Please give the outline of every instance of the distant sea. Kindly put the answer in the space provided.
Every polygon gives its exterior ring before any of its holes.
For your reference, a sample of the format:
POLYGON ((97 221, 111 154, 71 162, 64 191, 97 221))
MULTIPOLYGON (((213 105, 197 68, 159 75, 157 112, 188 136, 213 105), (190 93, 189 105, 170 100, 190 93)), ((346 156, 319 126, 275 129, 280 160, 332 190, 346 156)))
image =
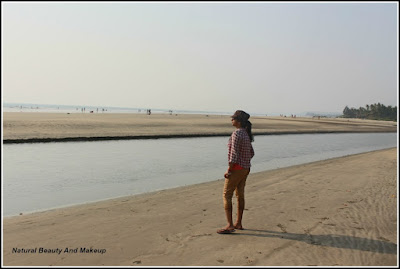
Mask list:
MULTIPOLYGON (((103 106, 60 105, 56 104, 45 104, 23 103, 3 103, 3 112, 37 112, 60 113, 89 113, 93 110, 93 113, 139 113, 146 114, 148 109, 151 109, 151 113, 162 114, 185 114, 220 115, 232 115, 234 111, 225 112, 209 111, 183 110, 148 108, 117 107, 103 106)), ((301 117, 323 116, 328 117, 336 117, 341 115, 341 113, 331 112, 305 112, 301 113, 297 113, 296 116, 301 117)), ((284 115, 290 118, 291 114, 283 114, 274 112, 266 114, 262 113, 255 113, 251 111, 245 111, 254 116, 277 116, 284 115)))
POLYGON ((138 108, 120 107, 98 106, 87 106, 69 105, 47 104, 20 103, 3 103, 3 112, 37 112, 60 113, 89 113, 93 110, 93 113, 139 113, 146 114, 148 109, 150 109, 151 113, 162 114, 199 114, 222 115, 230 115, 234 112, 197 111, 187 110, 158 109, 148 108, 138 108))

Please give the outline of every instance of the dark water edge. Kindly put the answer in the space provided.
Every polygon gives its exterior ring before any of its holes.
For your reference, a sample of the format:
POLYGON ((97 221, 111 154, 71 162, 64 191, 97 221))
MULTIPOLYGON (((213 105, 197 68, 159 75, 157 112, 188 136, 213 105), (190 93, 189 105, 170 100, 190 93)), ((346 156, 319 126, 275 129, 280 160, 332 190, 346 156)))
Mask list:
MULTIPOLYGON (((3 171, 3 200, 5 216, 44 210, 125 196, 133 195, 211 181, 222 178, 227 165, 226 146, 228 139, 224 137, 209 137, 166 139, 128 140, 58 143, 32 143, 3 145, 4 162, 3 171)), ((364 133, 355 134, 321 134, 257 135, 254 144, 257 153, 252 161, 252 172, 255 173, 354 154, 395 147, 397 146, 397 136, 394 132, 364 133)))
MULTIPOLYGON (((113 136, 91 137, 76 137, 54 138, 40 138, 18 139, 4 139, 2 144, 12 144, 35 143, 65 142, 74 142, 99 141, 122 140, 134 140, 157 139, 182 138, 214 137, 230 136, 231 132, 227 133, 199 134, 180 134, 158 135, 144 135, 122 136, 113 136)), ((272 132, 262 132, 258 133, 253 131, 254 136, 265 135, 277 135, 300 134, 322 134, 345 133, 395 133, 398 131, 376 130, 372 131, 368 130, 364 131, 343 131, 321 130, 317 130, 313 131, 294 131, 272 132)))

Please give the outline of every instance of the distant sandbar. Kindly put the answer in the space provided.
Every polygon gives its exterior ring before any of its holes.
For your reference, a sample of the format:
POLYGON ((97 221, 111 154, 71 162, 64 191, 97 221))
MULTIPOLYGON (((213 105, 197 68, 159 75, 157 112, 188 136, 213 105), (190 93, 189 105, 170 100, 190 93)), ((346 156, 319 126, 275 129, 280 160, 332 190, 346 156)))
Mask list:
MULTIPOLYGON (((198 137, 229 136, 233 129, 229 116, 224 115, 172 114, 174 115, 158 114, 149 115, 130 113, 73 113, 69 114, 63 113, 47 113, 3 112, 3 143, 65 142, 70 141, 89 141, 112 140, 143 139, 198 137)), ((397 132, 397 122, 350 119, 343 119, 323 118, 319 119, 307 118, 264 117, 256 116, 250 118, 253 125, 253 134, 258 135, 291 134, 320 133, 378 132, 397 132)))

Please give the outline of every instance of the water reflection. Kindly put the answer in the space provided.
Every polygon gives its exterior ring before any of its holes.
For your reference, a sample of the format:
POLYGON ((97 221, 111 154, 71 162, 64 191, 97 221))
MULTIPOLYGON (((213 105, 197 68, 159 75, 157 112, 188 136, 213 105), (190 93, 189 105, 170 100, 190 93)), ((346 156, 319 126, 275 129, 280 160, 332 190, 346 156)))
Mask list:
MULTIPOLYGON (((217 180, 222 178, 227 166, 227 142, 229 137, 210 137, 206 138, 194 138, 84 142, 29 144, 3 144, 3 206, 5 216, 34 211, 130 195, 187 185, 217 180)), ((395 133, 366 133, 362 134, 315 134, 256 136, 254 144, 255 156, 252 161, 252 172, 256 172, 364 152, 397 146, 397 137, 395 133)))

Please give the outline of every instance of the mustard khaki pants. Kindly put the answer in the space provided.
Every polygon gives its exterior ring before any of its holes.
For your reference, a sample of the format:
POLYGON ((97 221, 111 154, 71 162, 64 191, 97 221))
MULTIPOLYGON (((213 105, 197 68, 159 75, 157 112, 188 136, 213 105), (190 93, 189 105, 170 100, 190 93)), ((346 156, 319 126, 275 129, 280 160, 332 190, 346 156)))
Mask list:
POLYGON ((244 192, 246 180, 248 175, 250 171, 250 169, 240 169, 242 170, 237 170, 233 171, 229 178, 226 178, 223 192, 223 196, 224 206, 225 210, 232 210, 232 202, 233 192, 235 191, 238 202, 238 209, 240 210, 244 210, 244 192))

